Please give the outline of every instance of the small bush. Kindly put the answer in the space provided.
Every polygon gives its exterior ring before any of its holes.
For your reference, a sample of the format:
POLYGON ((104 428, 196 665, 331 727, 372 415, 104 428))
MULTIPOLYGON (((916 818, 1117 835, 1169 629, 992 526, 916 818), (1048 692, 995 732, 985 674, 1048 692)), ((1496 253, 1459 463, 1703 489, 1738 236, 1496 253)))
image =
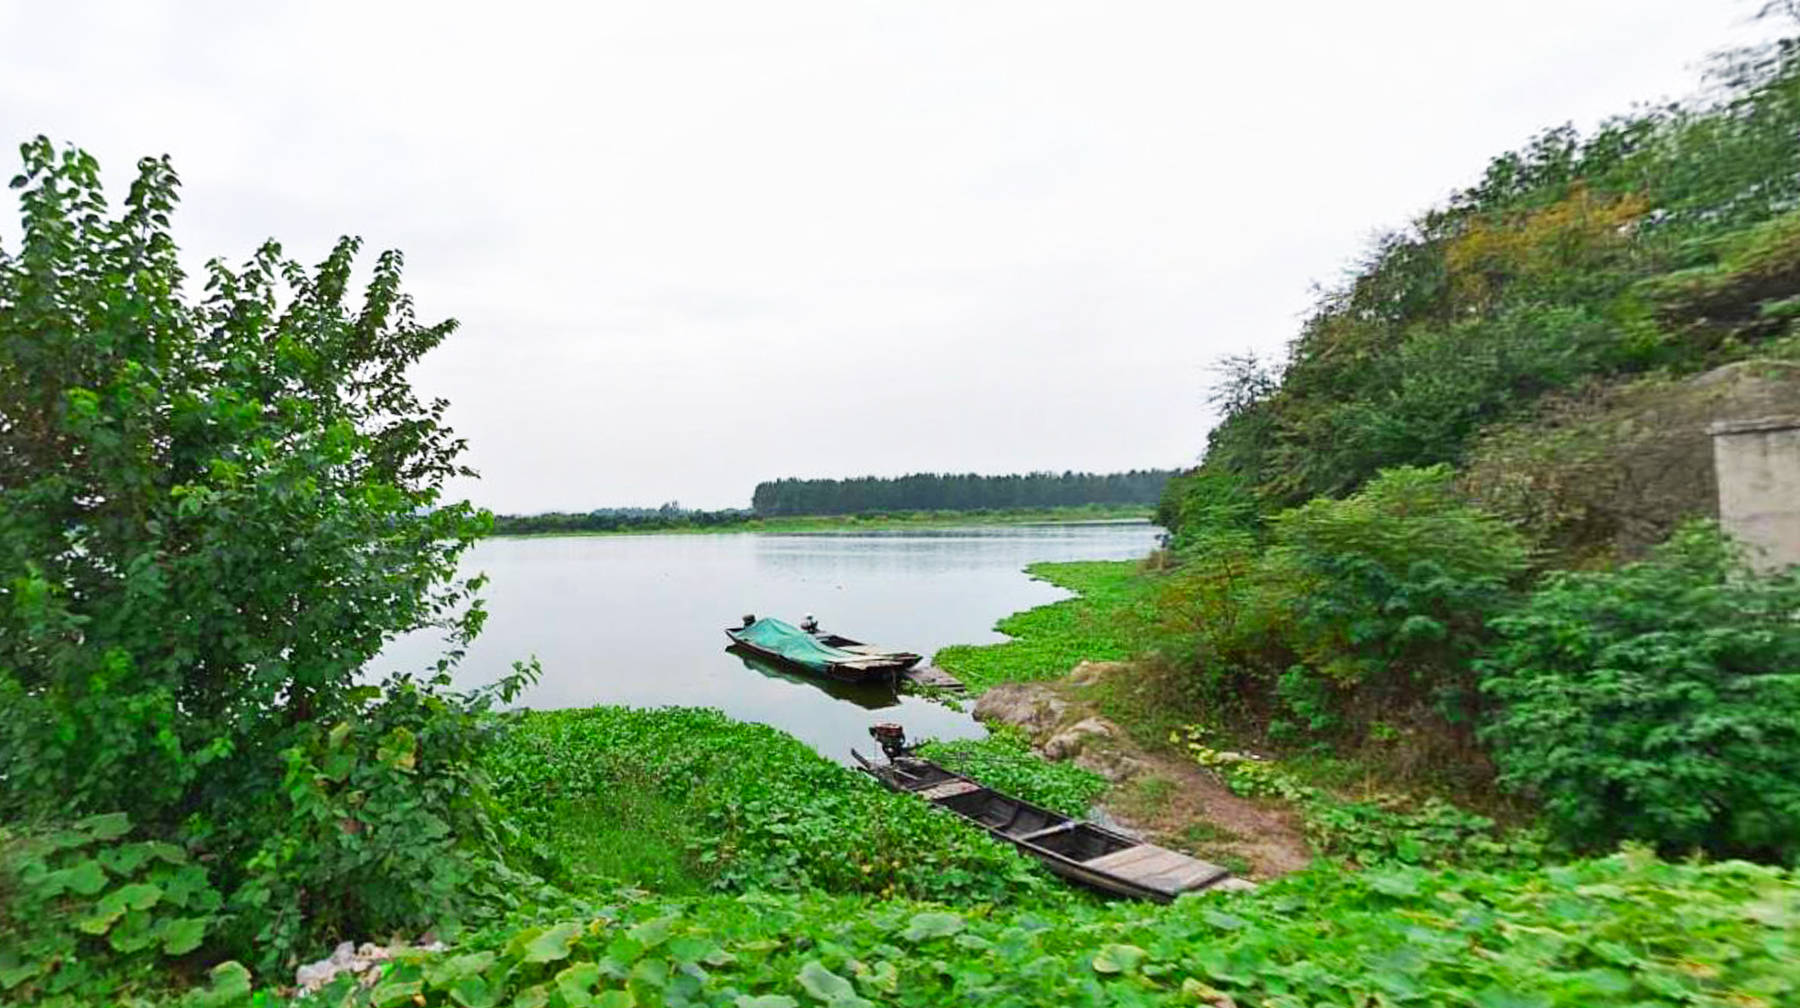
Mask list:
POLYGON ((1758 577, 1716 528, 1698 523, 1683 527, 1647 560, 1612 572, 1555 574, 1518 612, 1492 621, 1501 642, 1484 663, 1483 689, 1502 705, 1484 732, 1501 770, 1501 782, 1542 799, 1551 828, 1572 844, 1593 849, 1636 838, 1670 850, 1702 848, 1717 854, 1796 859, 1800 851, 1800 624, 1800 569, 1758 577))
POLYGON ((442 681, 421 683, 401 676, 351 697, 354 706, 337 723, 303 725, 295 744, 284 752, 285 780, 215 832, 229 849, 246 852, 241 866, 227 866, 235 924, 226 930, 227 948, 261 968, 292 967, 298 952, 371 935, 455 931, 470 918, 499 912, 521 895, 506 864, 508 827, 495 802, 480 763, 495 734, 487 708, 509 699, 535 676, 535 666, 518 670, 495 687, 467 695, 447 692, 442 681))

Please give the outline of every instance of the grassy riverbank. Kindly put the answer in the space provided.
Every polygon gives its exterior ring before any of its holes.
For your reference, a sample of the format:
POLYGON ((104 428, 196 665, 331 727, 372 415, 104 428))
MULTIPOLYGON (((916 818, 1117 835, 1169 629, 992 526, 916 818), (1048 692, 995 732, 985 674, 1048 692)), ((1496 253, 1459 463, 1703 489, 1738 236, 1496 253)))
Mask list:
POLYGON ((756 518, 702 525, 672 519, 666 522, 648 521, 640 526, 606 530, 512 531, 507 517, 496 518, 495 537, 528 537, 675 534, 721 534, 751 532, 828 532, 947 529, 968 527, 1099 522, 1148 521, 1153 515, 1152 507, 1133 505, 1088 505, 1075 507, 1028 509, 998 511, 915 511, 851 515, 756 518))
POLYGON ((1073 592, 1073 597, 1005 616, 994 628, 1014 639, 994 645, 955 645, 941 649, 932 661, 961 679, 975 693, 998 683, 1046 680, 1065 676, 1079 661, 1110 661, 1130 658, 1142 644, 1155 619, 1152 583, 1140 573, 1138 561, 1096 561, 1033 564, 1026 569, 1033 578, 1073 592))

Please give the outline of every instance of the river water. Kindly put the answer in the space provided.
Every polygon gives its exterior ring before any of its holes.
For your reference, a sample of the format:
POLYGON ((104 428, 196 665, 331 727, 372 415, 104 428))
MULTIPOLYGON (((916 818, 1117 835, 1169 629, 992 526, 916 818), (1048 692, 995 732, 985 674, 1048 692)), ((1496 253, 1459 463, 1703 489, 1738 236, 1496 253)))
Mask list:
MULTIPOLYGON (((867 725, 899 720, 914 737, 978 737, 985 732, 968 714, 880 687, 849 688, 753 665, 726 651, 723 630, 751 612, 796 622, 814 612, 825 629, 869 642, 930 655, 945 644, 1002 642, 992 625, 1010 612, 1067 597, 1067 592, 1025 576, 1021 568, 1036 561, 1109 560, 1139 558, 1153 548, 1158 530, 1147 522, 846 533, 643 535, 489 539, 465 555, 465 572, 486 571, 488 623, 457 672, 459 686, 492 682, 516 660, 537 656, 543 677, 517 702, 542 709, 596 705, 715 707, 740 720, 767 723, 795 735, 832 759, 845 760, 852 744, 868 750, 867 725)), ((417 634, 394 642, 372 666, 376 672, 422 669, 439 653, 437 641, 417 634)))

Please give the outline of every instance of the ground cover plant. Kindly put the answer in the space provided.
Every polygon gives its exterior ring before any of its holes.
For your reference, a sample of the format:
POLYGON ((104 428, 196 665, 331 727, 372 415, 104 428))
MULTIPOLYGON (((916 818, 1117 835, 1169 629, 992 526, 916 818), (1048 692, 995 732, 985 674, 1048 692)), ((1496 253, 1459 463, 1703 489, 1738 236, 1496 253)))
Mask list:
MULTIPOLYGON (((633 852, 611 881, 653 886, 661 881, 654 872, 671 865, 681 888, 700 889, 895 894, 957 902, 1011 900, 1061 891, 1034 864, 961 820, 912 797, 890 793, 865 775, 824 759, 800 741, 766 726, 736 722, 708 709, 591 709, 525 713, 513 720, 484 761, 509 820, 549 855, 552 878, 579 888, 595 866, 581 857, 595 831, 628 845, 633 852), (660 811, 648 820, 624 821, 622 814, 647 805, 660 811)), ((1038 795, 1054 799, 1059 791, 1046 787, 1038 795)))
POLYGON ((955 645, 938 650, 932 661, 961 679, 973 693, 1000 682, 1027 681, 1059 678, 1080 661, 1122 660, 1135 654, 1154 618, 1153 604, 1144 580, 1135 576, 1139 565, 1131 560, 1032 564, 1026 570, 1031 576, 1077 593, 1075 597, 1009 615, 996 623, 996 630, 1015 639, 996 645, 955 645))
POLYGON ((1199 764, 1208 768, 1234 792, 1244 797, 1278 799, 1293 806, 1300 814, 1308 841, 1317 854, 1362 867, 1390 864, 1425 866, 1461 866, 1493 869, 1534 866, 1547 860, 1551 853, 1537 829, 1508 826, 1435 795, 1421 796, 1393 791, 1367 791, 1354 798, 1318 782, 1315 777, 1284 761, 1255 757, 1223 747, 1213 731, 1203 726, 1190 726, 1171 737, 1199 764))
POLYGON ((991 727, 988 737, 929 743, 919 748, 919 754, 1001 791, 1071 816, 1085 816, 1108 786, 1106 780, 1098 774, 1066 762, 1045 761, 1031 750, 1028 739, 1018 729, 1003 725, 991 727))
MULTIPOLYGON (((1800 991, 1800 881, 1784 870, 1735 862, 1713 865, 1677 864, 1632 851, 1552 868, 1505 872, 1435 871, 1403 866, 1348 873, 1327 867, 1298 873, 1253 893, 1191 895, 1166 908, 1131 902, 1044 909, 953 907, 911 901, 759 892, 685 899, 623 894, 580 907, 548 908, 538 921, 484 932, 443 954, 407 953, 369 989, 341 983, 314 1003, 362 1006, 596 1006, 701 1005, 749 1008, 892 1005, 1252 1005, 1587 1006, 1610 1004, 1777 1008, 1800 991)), ((249 994, 215 999, 219 1008, 249 1004, 249 994)))

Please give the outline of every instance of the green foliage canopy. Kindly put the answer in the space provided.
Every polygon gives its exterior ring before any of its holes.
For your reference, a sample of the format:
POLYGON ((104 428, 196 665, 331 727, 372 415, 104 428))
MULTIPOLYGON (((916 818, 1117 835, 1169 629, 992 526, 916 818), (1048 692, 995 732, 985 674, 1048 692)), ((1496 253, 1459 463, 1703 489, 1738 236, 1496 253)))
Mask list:
POLYGON ((487 526, 487 515, 440 498, 464 445, 442 423, 445 402, 419 400, 405 371, 453 330, 453 323, 420 324, 402 288, 399 253, 377 256, 359 295, 352 290, 358 241, 346 238, 310 270, 267 243, 239 268, 208 262, 201 297, 191 300, 170 225, 179 183, 166 158, 143 159, 120 213, 108 209, 94 158, 40 138, 22 145, 22 245, 0 252, 0 709, 0 817, 25 821, 121 811, 152 839, 204 851, 226 907, 216 924, 223 946, 267 966, 338 928, 365 934, 453 919, 452 896, 501 852, 472 763, 485 701, 441 693, 449 665, 483 622, 474 579, 458 580, 456 558, 487 526), (359 685, 359 671, 393 635, 430 626, 447 631, 454 650, 420 680, 359 685))
POLYGON ((400 287, 399 253, 380 255, 360 300, 350 294, 356 240, 343 239, 317 269, 307 270, 267 243, 240 269, 208 263, 203 300, 190 304, 168 218, 177 201, 177 178, 166 159, 145 159, 119 216, 109 216, 93 157, 40 139, 23 145, 24 172, 12 180, 23 209, 23 242, 16 254, 0 250, 0 686, 11 714, 0 727, 0 751, 10 769, 0 786, 0 809, 128 809, 143 823, 195 812, 193 800, 231 788, 233 775, 263 773, 296 726, 344 708, 356 672, 395 633, 435 624, 466 640, 480 625, 481 609, 462 605, 474 585, 454 581, 454 560, 486 525, 469 504, 444 504, 438 492, 463 445, 441 424, 444 402, 419 402, 405 380, 406 368, 450 333, 454 324, 420 325, 400 287))

